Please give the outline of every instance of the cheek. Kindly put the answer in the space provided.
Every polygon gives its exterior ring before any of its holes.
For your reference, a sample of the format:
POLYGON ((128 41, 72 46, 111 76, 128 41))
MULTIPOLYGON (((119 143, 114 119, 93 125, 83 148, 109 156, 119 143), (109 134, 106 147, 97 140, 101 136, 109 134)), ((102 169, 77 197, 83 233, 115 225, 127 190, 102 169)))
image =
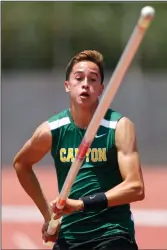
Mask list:
POLYGON ((101 96, 103 92, 103 87, 101 85, 98 91, 98 95, 101 96))
POLYGON ((70 92, 72 96, 73 96, 77 95, 78 91, 79 91, 77 87, 73 85, 74 86, 71 86, 70 92))
POLYGON ((94 88, 93 88, 90 90, 92 94, 96 96, 100 96, 102 92, 101 89, 102 88, 96 88, 98 87, 94 88))
POLYGON ((79 87, 79 83, 75 81, 73 81, 73 83, 71 85, 71 89, 76 92, 77 90, 78 92, 79 87))

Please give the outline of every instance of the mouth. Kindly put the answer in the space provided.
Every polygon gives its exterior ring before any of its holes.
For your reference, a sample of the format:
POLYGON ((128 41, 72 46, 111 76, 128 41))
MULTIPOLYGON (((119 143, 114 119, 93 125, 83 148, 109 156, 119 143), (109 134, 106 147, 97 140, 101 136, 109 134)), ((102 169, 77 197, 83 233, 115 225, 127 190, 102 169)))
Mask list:
POLYGON ((84 99, 88 98, 89 96, 89 94, 85 92, 84 92, 80 94, 80 97, 84 99))

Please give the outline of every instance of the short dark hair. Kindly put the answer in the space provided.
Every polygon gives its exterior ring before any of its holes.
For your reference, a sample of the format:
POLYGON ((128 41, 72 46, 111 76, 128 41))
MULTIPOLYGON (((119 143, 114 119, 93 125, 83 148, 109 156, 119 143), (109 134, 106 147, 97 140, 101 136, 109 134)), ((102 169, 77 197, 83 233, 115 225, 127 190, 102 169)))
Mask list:
POLYGON ((83 61, 90 61, 94 63, 98 66, 100 73, 101 77, 101 81, 103 84, 104 78, 104 70, 103 61, 103 57, 101 53, 95 50, 84 50, 73 57, 68 64, 66 68, 66 80, 69 80, 69 77, 73 67, 76 63, 83 61))

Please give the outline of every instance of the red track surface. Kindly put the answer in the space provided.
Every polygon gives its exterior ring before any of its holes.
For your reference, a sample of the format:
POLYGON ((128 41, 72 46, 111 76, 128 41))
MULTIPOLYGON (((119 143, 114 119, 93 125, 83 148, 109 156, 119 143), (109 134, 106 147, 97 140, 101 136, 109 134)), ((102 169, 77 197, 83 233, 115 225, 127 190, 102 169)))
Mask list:
MULTIPOLYGON (((3 168, 2 173, 2 203, 3 207, 9 206, 11 209, 10 215, 5 211, 7 215, 4 219, 4 211, 2 214, 2 249, 47 249, 42 244, 41 235, 40 231, 41 231, 42 220, 30 221, 25 216, 22 221, 17 221, 17 218, 21 217, 21 213, 13 211, 14 205, 18 207, 25 205, 33 206, 31 199, 27 196, 20 186, 16 177, 14 170, 11 168, 3 168), (15 218, 15 221, 10 221, 8 216, 15 218)), ((144 168, 143 172, 144 174, 146 193, 146 197, 144 201, 132 204, 132 210, 148 211, 149 221, 155 221, 155 217, 149 217, 149 212, 154 211, 160 214, 162 209, 162 214, 165 210, 165 216, 167 211, 167 168, 144 168)), ((140 249, 167 249, 167 223, 165 222, 162 226, 157 218, 158 224, 150 225, 150 222, 146 222, 136 223, 136 237, 140 249)), ((56 180, 53 168, 43 169, 37 168, 36 172, 47 198, 51 201, 56 195, 56 180)), ((35 206, 33 211, 36 211, 35 206)), ((166 217, 165 221, 167 221, 166 217)))

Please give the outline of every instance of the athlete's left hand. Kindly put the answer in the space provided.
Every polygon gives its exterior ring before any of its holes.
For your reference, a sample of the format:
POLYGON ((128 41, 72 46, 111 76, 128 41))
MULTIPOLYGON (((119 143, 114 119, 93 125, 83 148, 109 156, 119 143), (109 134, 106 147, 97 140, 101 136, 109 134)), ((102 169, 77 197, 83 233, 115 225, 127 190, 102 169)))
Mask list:
POLYGON ((50 205, 51 207, 52 212, 56 214, 54 218, 55 219, 57 219, 63 216, 63 215, 70 214, 77 211, 83 210, 84 205, 82 200, 67 199, 66 202, 66 203, 63 209, 57 209, 56 205, 57 201, 57 199, 55 200, 53 200, 50 205))
POLYGON ((42 233, 42 238, 44 241, 45 242, 53 242, 55 243, 58 237, 58 234, 61 226, 61 222, 59 221, 56 228, 55 229, 55 234, 53 235, 49 235, 47 232, 49 224, 49 222, 44 222, 43 226, 42 227, 42 231, 41 229, 42 233))

